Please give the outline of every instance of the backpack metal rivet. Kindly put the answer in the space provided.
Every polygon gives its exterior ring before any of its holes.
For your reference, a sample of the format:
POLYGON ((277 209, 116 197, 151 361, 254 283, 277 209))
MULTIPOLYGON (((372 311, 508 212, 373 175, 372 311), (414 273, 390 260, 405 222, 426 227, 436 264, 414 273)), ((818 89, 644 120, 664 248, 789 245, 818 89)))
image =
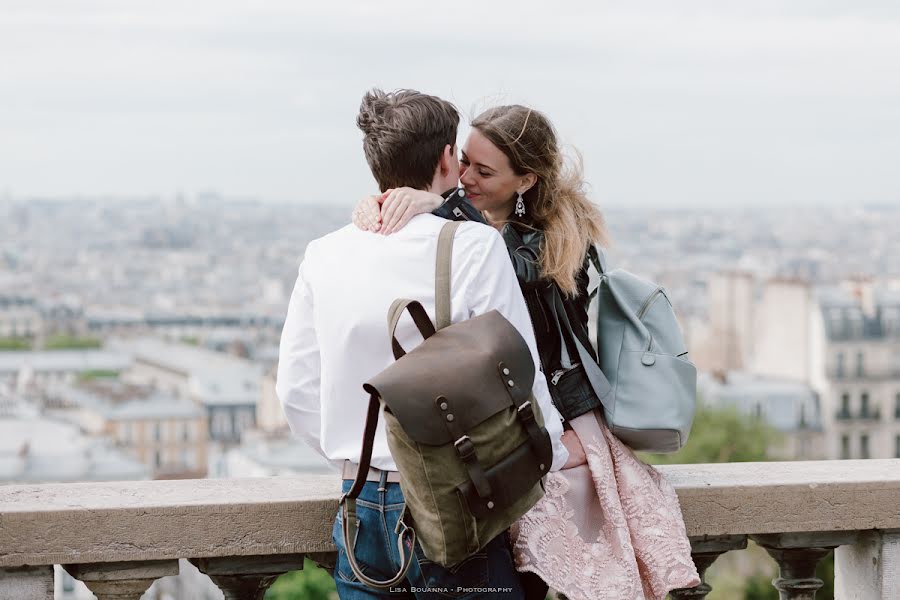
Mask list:
POLYGON ((487 506, 490 510, 491 509, 495 506, 494 505, 493 501, 489 501, 487 504, 487 506))
POLYGON ((507 383, 508 383, 509 387, 514 387, 514 382, 511 378, 507 383))
POLYGON ((453 414, 449 414, 446 416, 446 420, 449 422, 454 420, 454 416, 453 414))
POLYGON ((440 409, 442 410, 446 410, 448 409, 448 405, 446 402, 442 402, 440 405, 440 409))
POLYGON ((504 375, 508 375, 510 374, 510 370, 508 368, 504 368, 502 371, 504 375))
POLYGON ((545 465, 544 464, 540 464, 539 467, 542 472, 545 468, 545 465))

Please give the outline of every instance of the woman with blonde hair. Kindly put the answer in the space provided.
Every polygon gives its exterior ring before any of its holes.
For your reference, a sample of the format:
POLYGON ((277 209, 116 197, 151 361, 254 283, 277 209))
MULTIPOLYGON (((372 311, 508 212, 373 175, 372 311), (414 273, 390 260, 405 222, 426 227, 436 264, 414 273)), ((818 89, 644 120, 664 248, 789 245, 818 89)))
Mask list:
POLYGON ((483 220, 500 231, 505 241, 532 319, 540 358, 554 403, 567 424, 563 440, 571 455, 563 470, 547 475, 545 497, 510 529, 514 557, 530 598, 543 598, 549 585, 569 598, 614 599, 663 598, 672 589, 695 586, 701 582, 693 562, 678 500, 671 485, 609 432, 603 421, 600 401, 577 358, 576 338, 593 355, 588 333, 588 269, 595 244, 606 245, 608 238, 603 216, 585 193, 580 160, 566 161, 551 123, 541 112, 518 105, 492 107, 477 117, 460 155, 462 188, 449 190, 441 196, 405 187, 363 200, 354 211, 354 223, 361 228, 389 235, 418 214, 429 212, 448 218, 483 220))

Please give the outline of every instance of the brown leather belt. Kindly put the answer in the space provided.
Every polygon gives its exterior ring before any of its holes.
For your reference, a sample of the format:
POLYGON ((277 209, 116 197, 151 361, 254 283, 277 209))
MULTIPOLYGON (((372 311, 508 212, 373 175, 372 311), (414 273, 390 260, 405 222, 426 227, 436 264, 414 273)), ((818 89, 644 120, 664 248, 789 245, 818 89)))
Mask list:
MULTIPOLYGON (((369 471, 366 478, 367 481, 380 481, 382 472, 387 473, 387 483, 400 483, 400 475, 398 471, 383 471, 374 467, 370 467, 369 471)), ((359 465, 346 459, 343 465, 342 476, 343 480, 355 480, 358 472, 359 465)))

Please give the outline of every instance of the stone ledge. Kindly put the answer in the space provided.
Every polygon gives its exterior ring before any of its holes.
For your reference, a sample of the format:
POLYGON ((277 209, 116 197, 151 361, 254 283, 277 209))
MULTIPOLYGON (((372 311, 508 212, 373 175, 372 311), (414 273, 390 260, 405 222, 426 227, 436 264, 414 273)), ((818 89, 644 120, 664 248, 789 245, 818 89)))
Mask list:
MULTIPOLYGON (((0 486, 0 567, 238 556, 332 552, 331 529, 340 490, 337 478, 325 474, 298 478, 200 480, 0 486)), ((689 536, 900 529, 900 459, 886 460, 787 462, 659 466, 659 470, 677 489, 689 536)))
POLYGON ((333 551, 330 524, 336 514, 340 490, 338 478, 326 475, 314 475, 301 478, 237 479, 58 484, 31 486, 0 486, 0 567, 33 564, 64 564, 280 554, 298 554, 333 551))
POLYGON ((874 529, 894 529, 900 527, 900 459, 878 460, 816 461, 660 466, 660 470, 677 490, 689 536, 869 530, 874 529))

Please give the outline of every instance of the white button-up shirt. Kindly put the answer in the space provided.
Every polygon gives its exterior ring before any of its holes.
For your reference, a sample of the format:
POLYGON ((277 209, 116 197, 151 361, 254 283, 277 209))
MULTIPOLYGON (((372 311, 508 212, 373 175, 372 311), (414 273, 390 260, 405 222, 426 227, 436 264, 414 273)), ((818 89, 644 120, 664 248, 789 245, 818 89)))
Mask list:
MULTIPOLYGON (((387 309, 396 298, 418 299, 430 316, 435 314, 435 265, 438 233, 446 221, 427 213, 414 217, 402 230, 388 236, 361 231, 352 224, 310 243, 300 266, 282 334, 276 389, 292 431, 337 467, 346 459, 359 462, 369 397, 361 385, 394 362, 387 326, 387 309)), ((569 456, 561 441, 562 427, 560 415, 551 402, 545 378, 540 370, 535 338, 529 314, 503 240, 497 231, 481 223, 461 223, 454 240, 451 276, 451 322, 459 322, 496 309, 523 335, 535 360, 534 396, 540 406, 553 447, 552 471, 560 469, 569 456)), ((371 465, 384 470, 397 470, 387 444, 383 421, 380 417, 374 443, 371 465)), ((407 313, 397 326, 397 339, 408 352, 423 340, 407 313)))

